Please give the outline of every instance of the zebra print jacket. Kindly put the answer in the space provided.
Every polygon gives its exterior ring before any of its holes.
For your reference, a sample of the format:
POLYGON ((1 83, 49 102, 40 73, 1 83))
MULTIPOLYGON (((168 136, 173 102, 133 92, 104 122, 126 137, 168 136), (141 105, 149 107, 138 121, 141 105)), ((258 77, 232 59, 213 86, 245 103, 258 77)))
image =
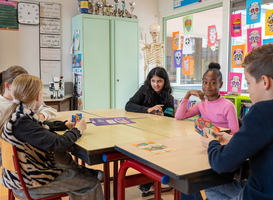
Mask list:
MULTIPOLYGON (((10 120, 4 125, 2 133, 2 138, 7 141, 16 146, 18 151, 19 162, 21 167, 21 171, 25 182, 28 188, 39 187, 53 181, 63 170, 57 167, 54 159, 54 151, 67 151, 81 135, 78 129, 74 128, 68 131, 66 131, 64 135, 59 135, 53 132, 53 129, 58 130, 65 129, 66 127, 64 122, 43 123, 39 122, 38 116, 31 111, 27 106, 21 103, 17 107, 10 120), (47 129, 51 127, 51 130, 47 129)), ((16 173, 6 170, 4 167, 2 171, 1 183, 6 187, 12 189, 22 189, 19 179, 16 173)))

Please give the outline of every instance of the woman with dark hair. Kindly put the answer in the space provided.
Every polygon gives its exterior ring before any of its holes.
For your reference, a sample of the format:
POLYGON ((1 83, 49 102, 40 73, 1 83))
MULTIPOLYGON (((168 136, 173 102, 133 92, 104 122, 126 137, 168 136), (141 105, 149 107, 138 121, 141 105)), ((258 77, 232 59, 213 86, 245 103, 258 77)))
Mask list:
POLYGON ((172 90, 168 75, 165 69, 160 67, 155 67, 150 71, 144 84, 127 103, 124 110, 131 112, 147 113, 154 114, 169 116, 173 117, 174 99, 172 95, 171 96, 172 90))

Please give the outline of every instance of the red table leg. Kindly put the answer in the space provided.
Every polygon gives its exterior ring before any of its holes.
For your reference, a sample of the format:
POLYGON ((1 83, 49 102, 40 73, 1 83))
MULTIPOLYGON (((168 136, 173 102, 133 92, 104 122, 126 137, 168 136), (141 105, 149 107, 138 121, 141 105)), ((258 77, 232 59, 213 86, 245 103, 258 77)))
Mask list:
POLYGON ((179 191, 175 189, 174 192, 174 200, 180 200, 181 199, 181 195, 180 191, 179 191))
POLYGON ((154 200, 161 200, 161 182, 155 181, 154 184, 154 200))
POLYGON ((109 162, 105 163, 103 165, 104 171, 103 169, 104 173, 104 194, 105 200, 110 200, 110 175, 109 166, 109 162))

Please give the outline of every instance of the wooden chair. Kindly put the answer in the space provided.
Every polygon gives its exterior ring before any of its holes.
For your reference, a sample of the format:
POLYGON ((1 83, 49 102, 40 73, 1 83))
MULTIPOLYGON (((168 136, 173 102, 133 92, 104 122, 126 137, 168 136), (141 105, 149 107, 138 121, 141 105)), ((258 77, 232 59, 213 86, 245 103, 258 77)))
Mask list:
MULTIPOLYGON (((18 176, 21 184, 23 188, 25 194, 27 198, 27 200, 34 200, 33 198, 30 197, 29 193, 24 181, 21 173, 20 166, 17 153, 17 147, 8 142, 2 139, 1 140, 2 162, 2 167, 10 171, 17 173, 18 176)), ((34 199, 37 200, 61 200, 61 197, 65 197, 69 195, 65 193, 60 193, 62 194, 58 194, 41 198, 37 199, 34 199)), ((8 200, 15 200, 15 197, 13 191, 10 189, 8 189, 8 200)))

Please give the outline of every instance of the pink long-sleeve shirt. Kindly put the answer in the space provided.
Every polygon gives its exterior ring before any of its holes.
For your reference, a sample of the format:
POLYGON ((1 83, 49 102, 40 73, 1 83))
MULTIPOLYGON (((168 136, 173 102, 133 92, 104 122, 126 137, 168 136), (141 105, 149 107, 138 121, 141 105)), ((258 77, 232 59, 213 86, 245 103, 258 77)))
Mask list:
POLYGON ((236 108, 235 108, 234 104, 225 98, 224 97, 220 97, 220 98, 214 101, 210 101, 206 100, 198 103, 191 108, 187 110, 187 107, 189 99, 183 99, 179 106, 175 115, 175 118, 179 120, 185 119, 200 114, 205 119, 210 121, 214 124, 219 127, 226 128, 230 129, 232 134, 236 133, 239 129, 239 127, 236 108))

